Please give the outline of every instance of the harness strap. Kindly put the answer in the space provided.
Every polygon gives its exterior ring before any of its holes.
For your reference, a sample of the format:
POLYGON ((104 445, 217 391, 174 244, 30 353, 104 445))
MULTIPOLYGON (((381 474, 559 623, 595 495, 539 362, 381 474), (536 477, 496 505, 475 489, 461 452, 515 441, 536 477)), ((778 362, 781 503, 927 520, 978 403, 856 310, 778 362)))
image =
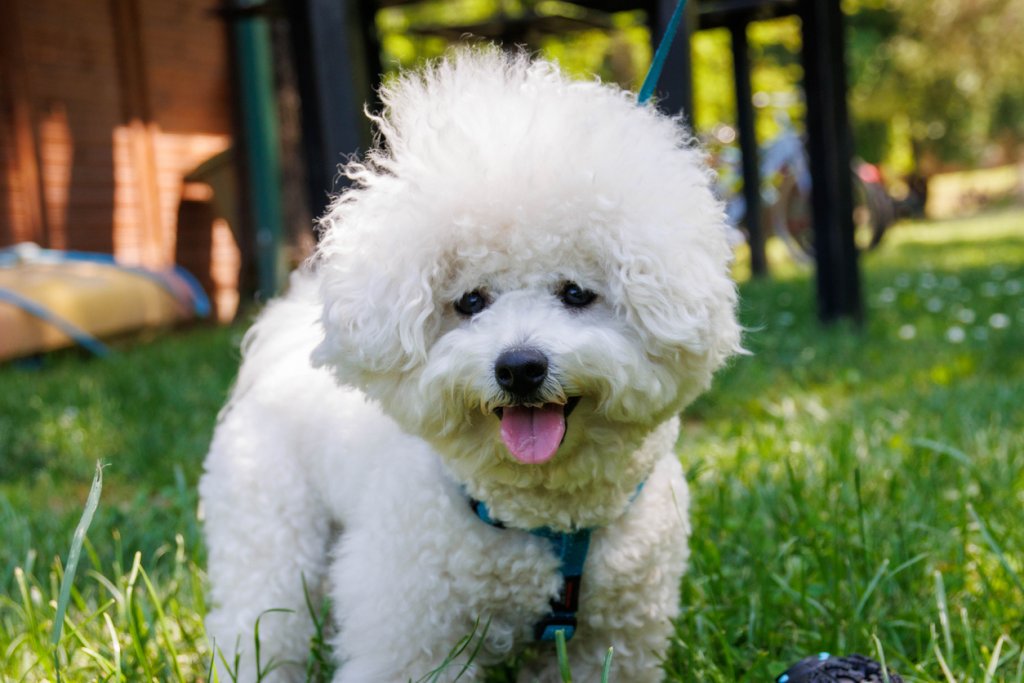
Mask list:
POLYGON ((554 553, 560 558, 560 571, 562 578, 562 584, 557 597, 551 600, 550 605, 551 611, 534 626, 534 638, 539 641, 554 641, 556 632, 562 630, 567 641, 574 636, 577 626, 577 614, 584 565, 590 545, 591 529, 585 529, 570 533, 554 532, 547 528, 530 530, 531 535, 549 539, 554 553))
MULTIPOLYGON (((653 58, 652 62, 646 75, 637 98, 638 104, 643 105, 652 97, 680 23, 687 0, 678 0, 675 8, 653 58)), ((687 113, 692 119, 692 112, 687 113)))
MULTIPOLYGON (((550 612, 534 626, 534 640, 546 642, 554 641, 557 631, 563 631, 566 641, 571 640, 578 626, 577 616, 584 566, 589 549, 592 529, 583 529, 572 532, 558 532, 545 526, 527 531, 531 535, 548 540, 555 555, 559 558, 562 583, 558 595, 550 601, 550 612)), ((469 497, 469 506, 480 520, 495 528, 506 529, 506 525, 493 517, 485 503, 469 497)), ((628 502, 633 502, 642 490, 645 482, 641 482, 628 502)))
MULTIPOLYGON (((579 595, 582 579, 583 567, 589 549, 591 530, 585 529, 572 532, 559 532, 546 527, 528 530, 531 535, 549 540, 553 551, 560 561, 559 571, 562 577, 562 583, 558 596, 550 601, 551 611, 534 626, 535 641, 554 641, 556 631, 563 631, 567 642, 575 634, 577 623, 576 615, 579 603, 579 595)), ((493 517, 484 502, 470 498, 469 506, 480 520, 495 528, 506 529, 505 525, 493 517)))

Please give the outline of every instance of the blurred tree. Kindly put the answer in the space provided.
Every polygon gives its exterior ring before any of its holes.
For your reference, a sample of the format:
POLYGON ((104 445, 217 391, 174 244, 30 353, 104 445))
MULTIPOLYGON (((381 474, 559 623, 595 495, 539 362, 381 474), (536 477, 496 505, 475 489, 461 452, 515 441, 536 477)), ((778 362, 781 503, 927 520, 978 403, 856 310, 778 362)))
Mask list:
MULTIPOLYGON (((756 124, 758 140, 762 143, 775 137, 783 125, 792 125, 801 130, 805 107, 800 87, 802 79, 800 23, 796 17, 784 17, 779 19, 751 23, 747 31, 752 70, 751 79, 757 116, 756 124)), ((694 128, 705 137, 724 123, 731 125, 736 122, 736 106, 733 76, 731 37, 728 29, 714 29, 698 32, 693 39, 695 103, 694 128)))
POLYGON ((850 17, 849 56, 851 75, 850 99, 860 151, 868 160, 894 162, 902 171, 919 170, 927 174, 944 164, 974 164, 993 152, 993 145, 1002 145, 1006 153, 1024 141, 1024 94, 1020 85, 1024 64, 1024 3, 1019 0, 846 0, 844 7, 850 17), (901 158, 900 134, 909 138, 913 158, 901 158))
POLYGON ((579 26, 586 27, 588 23, 606 24, 602 27, 556 34, 525 30, 521 41, 527 49, 539 51, 548 57, 556 60, 570 73, 580 77, 600 76, 603 80, 634 89, 639 87, 651 58, 650 38, 643 11, 624 11, 606 14, 568 3, 545 0, 429 0, 425 2, 382 9, 377 16, 377 25, 382 37, 383 65, 391 72, 409 66, 422 59, 441 56, 450 42, 436 33, 454 27, 457 34, 467 27, 485 31, 498 29, 503 23, 513 25, 527 17, 538 18, 562 17, 571 20, 579 20, 579 26))
MULTIPOLYGON (((842 0, 848 18, 849 97, 857 154, 868 161, 885 164, 899 176, 919 171, 927 175, 945 164, 972 165, 999 151, 1007 159, 1024 141, 1024 89, 1020 86, 1024 65, 1024 0, 842 0)), ((377 15, 385 67, 392 70, 444 53, 449 41, 429 31, 429 27, 483 24, 500 19, 514 21, 528 14, 573 16, 585 11, 569 3, 540 0, 432 0, 382 9, 377 15)), ((621 12, 608 15, 610 23, 604 30, 583 30, 561 35, 534 36, 527 47, 559 60, 567 70, 582 77, 593 73, 627 87, 637 88, 652 55, 643 12, 621 12)), ((801 129, 804 109, 801 93, 800 25, 795 16, 752 24, 748 29, 758 133, 762 142, 776 135, 781 120, 788 119, 801 129)), ((736 120, 729 31, 718 29, 699 32, 693 42, 696 111, 691 114, 695 129, 703 135, 736 120)))

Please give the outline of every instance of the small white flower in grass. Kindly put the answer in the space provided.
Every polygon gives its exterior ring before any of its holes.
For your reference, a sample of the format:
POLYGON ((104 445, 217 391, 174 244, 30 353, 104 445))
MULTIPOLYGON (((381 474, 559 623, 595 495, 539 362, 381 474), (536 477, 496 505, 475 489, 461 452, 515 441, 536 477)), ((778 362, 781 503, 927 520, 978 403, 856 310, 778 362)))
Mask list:
POLYGON ((900 274, 894 279, 894 283, 896 287, 904 289, 910 286, 911 282, 911 278, 909 274, 900 274))
POLYGON ((900 339, 905 340, 913 340, 916 336, 916 327, 911 324, 905 324, 900 327, 898 331, 898 335, 900 339))
POLYGON ((950 275, 946 276, 942 279, 942 286, 944 289, 953 290, 958 289, 960 285, 960 281, 958 277, 950 275))
POLYGON ((893 288, 887 287, 883 288, 878 297, 878 300, 882 303, 889 304, 895 301, 896 297, 896 292, 893 288))
POLYGON ((934 313, 940 312, 943 308, 944 304, 942 300, 938 297, 931 297, 925 302, 925 307, 929 312, 934 313))
POLYGON ((990 275, 995 279, 1000 280, 1004 279, 1007 275, 1007 270, 1005 265, 999 264, 995 264, 990 269, 990 275))
POLYGON ((965 324, 969 324, 973 323, 976 318, 975 312, 971 309, 967 308, 963 308, 957 312, 956 317, 961 323, 965 324))
POLYGON ((795 317, 791 312, 787 311, 783 311, 778 315, 777 322, 779 326, 784 327, 789 327, 794 323, 795 317))
POLYGON ((989 317, 988 324, 994 329, 1006 329, 1010 324, 1010 317, 1002 313, 995 313, 989 317))
POLYGON ((981 293, 983 297, 992 298, 999 296, 1000 292, 1000 286, 994 282, 984 282, 981 287, 981 293))
POLYGON ((1022 289, 1022 285, 1020 281, 1015 279, 1011 279, 1003 283, 1003 291, 1005 294, 1013 296, 1021 293, 1022 289))
POLYGON ((946 339, 950 342, 956 344, 963 342, 966 337, 965 331, 959 326, 951 326, 946 332, 946 339))
POLYGON ((925 272, 920 275, 919 286, 924 289, 933 289, 938 283, 938 279, 933 273, 925 272))

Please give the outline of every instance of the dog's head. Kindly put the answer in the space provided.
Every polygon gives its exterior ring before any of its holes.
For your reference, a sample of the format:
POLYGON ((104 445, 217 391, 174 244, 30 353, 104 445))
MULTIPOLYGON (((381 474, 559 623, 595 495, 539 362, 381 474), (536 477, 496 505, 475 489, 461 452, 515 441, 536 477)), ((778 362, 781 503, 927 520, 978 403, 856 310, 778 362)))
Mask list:
POLYGON ((342 382, 361 388, 408 430, 434 443, 448 457, 513 481, 572 460, 577 452, 629 452, 656 426, 674 415, 707 386, 713 373, 740 345, 723 211, 713 196, 704 160, 679 122, 636 104, 634 95, 596 82, 572 82, 552 64, 488 50, 461 52, 416 74, 406 74, 383 89, 384 112, 375 119, 381 141, 364 162, 347 167, 355 187, 339 197, 324 220, 325 231, 317 260, 323 276, 324 340, 315 353, 316 362, 331 367, 342 382))

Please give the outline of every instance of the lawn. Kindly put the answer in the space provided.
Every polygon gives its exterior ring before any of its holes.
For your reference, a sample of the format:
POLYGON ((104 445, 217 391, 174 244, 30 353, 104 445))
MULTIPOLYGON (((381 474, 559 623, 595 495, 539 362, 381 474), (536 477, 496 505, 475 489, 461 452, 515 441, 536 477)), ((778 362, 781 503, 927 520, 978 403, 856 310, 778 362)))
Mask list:
MULTIPOLYGON (((714 389, 689 410, 678 450, 693 483, 693 559, 683 586, 683 610, 666 670, 671 681, 767 681, 801 657, 824 650, 882 657, 908 681, 1024 682, 1024 211, 1012 210, 961 220, 899 225, 863 263, 867 321, 861 330, 845 324, 822 328, 815 321, 810 274, 790 267, 772 279, 742 285, 742 314, 752 355, 736 359, 718 378, 714 389)), ((189 330, 146 343, 125 345, 115 357, 99 360, 67 352, 47 359, 41 368, 0 367, 0 681, 55 680, 57 667, 66 681, 203 680, 211 662, 203 631, 203 550, 196 518, 196 483, 216 415, 236 370, 241 327, 189 330), (49 645, 60 576, 97 460, 105 462, 103 495, 87 539, 59 646, 49 645)))

